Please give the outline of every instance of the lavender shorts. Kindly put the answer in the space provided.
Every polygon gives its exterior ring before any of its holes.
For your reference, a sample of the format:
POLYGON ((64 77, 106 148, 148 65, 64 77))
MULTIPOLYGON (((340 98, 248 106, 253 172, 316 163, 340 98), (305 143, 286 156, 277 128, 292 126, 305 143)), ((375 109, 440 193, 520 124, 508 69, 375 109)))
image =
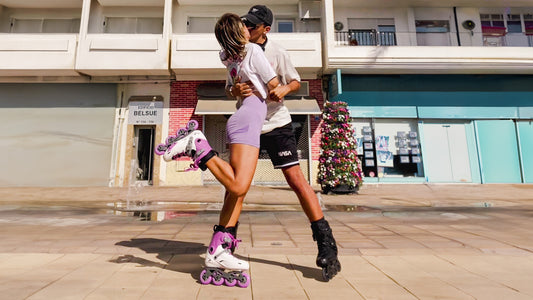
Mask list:
POLYGON ((244 144, 253 146, 259 148, 260 146, 260 136, 262 127, 266 117, 267 107, 265 101, 254 95, 244 98, 242 106, 229 118, 226 126, 227 138, 229 144, 244 144))

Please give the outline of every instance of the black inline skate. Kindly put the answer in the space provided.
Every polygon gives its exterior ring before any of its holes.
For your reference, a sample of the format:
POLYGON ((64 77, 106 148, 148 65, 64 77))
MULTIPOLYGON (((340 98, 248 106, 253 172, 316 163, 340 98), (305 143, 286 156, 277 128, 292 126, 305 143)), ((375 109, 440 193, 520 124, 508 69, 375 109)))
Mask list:
POLYGON ((323 218, 319 220, 311 223, 311 228, 313 232, 313 240, 317 241, 318 249, 318 255, 316 261, 317 266, 322 268, 322 273, 324 281, 328 281, 341 271, 341 266, 337 256, 338 252, 335 240, 328 222, 323 218))

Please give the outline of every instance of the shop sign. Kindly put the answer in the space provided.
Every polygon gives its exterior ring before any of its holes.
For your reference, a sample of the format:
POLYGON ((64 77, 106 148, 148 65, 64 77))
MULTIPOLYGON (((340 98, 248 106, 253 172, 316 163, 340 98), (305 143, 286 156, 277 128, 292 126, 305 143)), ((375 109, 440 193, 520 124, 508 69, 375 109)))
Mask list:
POLYGON ((128 124, 140 125, 161 124, 163 119, 163 101, 129 101, 129 107, 128 124))

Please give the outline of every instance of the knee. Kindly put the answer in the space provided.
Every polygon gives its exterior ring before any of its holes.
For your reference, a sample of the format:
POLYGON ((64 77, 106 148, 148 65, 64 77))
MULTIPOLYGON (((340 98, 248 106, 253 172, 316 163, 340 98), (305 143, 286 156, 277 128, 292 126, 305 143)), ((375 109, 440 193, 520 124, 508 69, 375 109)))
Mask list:
POLYGON ((288 184, 295 190, 297 189, 300 190, 305 188, 308 184, 300 168, 296 168, 291 168, 283 171, 288 184))
POLYGON ((240 183, 235 183, 228 187, 227 190, 233 197, 236 197, 241 198, 245 196, 249 189, 249 185, 244 184, 240 183))

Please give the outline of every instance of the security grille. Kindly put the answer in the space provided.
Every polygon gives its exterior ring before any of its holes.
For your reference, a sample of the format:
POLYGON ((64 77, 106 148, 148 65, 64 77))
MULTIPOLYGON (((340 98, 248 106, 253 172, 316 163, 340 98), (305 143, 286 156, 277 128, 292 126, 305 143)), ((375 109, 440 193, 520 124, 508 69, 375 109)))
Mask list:
MULTIPOLYGON (((205 134, 211 145, 215 150, 219 152, 219 156, 224 160, 229 162, 229 150, 226 139, 226 123, 229 116, 215 115, 205 115, 205 134)), ((293 120, 292 124, 297 140, 297 147, 300 165, 306 179, 308 180, 309 146, 309 141, 308 128, 309 124, 307 116, 303 115, 292 115, 293 120)), ((285 185, 286 183, 282 170, 274 169, 266 150, 261 150, 257 166, 252 184, 257 185, 285 185)), ((220 184, 209 170, 202 172, 202 179, 204 184, 220 184)))

